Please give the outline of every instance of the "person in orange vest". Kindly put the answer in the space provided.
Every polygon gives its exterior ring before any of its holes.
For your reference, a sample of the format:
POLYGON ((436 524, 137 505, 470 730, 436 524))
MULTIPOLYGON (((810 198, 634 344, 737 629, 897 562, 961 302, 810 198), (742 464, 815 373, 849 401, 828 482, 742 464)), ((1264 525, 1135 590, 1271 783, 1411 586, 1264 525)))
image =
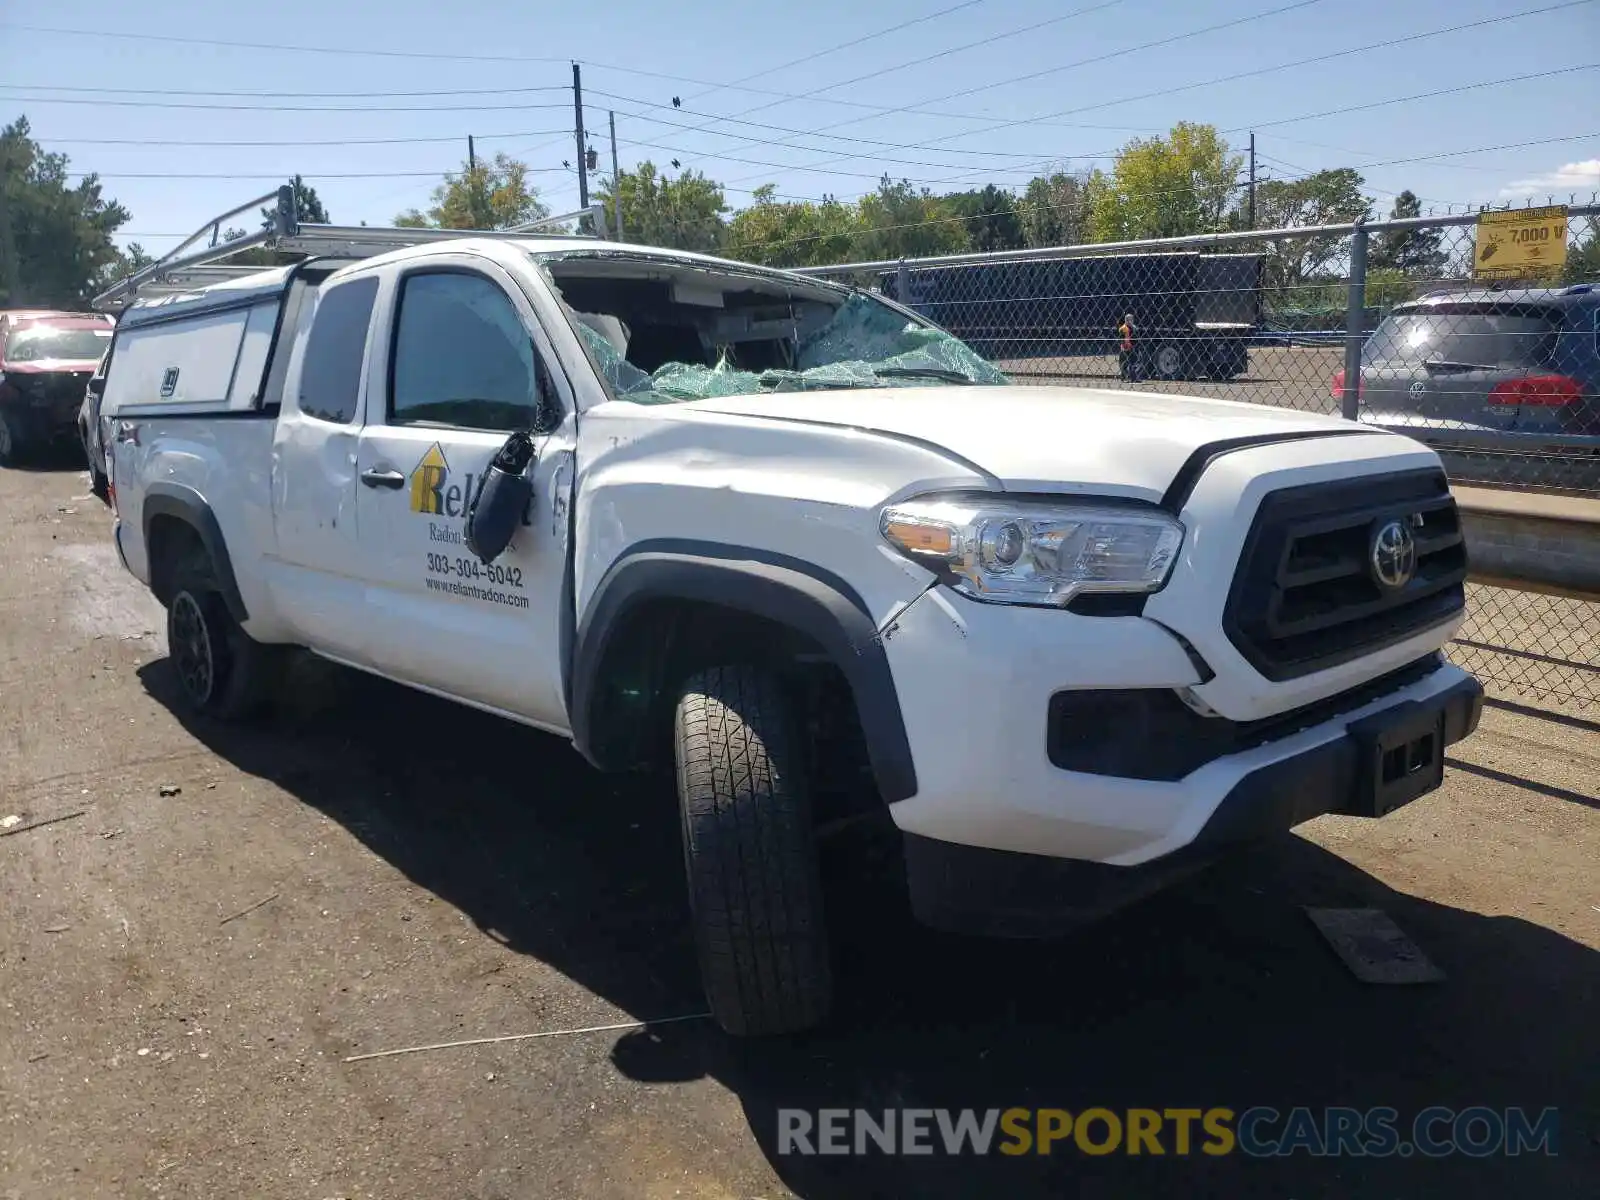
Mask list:
POLYGON ((1135 330, 1133 313, 1126 313, 1122 322, 1118 327, 1119 347, 1118 353, 1119 361, 1119 377, 1123 380, 1134 381, 1134 338, 1135 330))

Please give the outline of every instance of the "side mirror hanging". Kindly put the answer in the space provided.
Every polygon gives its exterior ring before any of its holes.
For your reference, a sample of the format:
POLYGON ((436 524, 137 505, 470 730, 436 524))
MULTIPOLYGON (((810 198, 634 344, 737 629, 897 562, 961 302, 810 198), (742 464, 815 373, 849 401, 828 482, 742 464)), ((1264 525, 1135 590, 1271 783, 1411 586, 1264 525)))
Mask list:
POLYGON ((464 538, 467 548, 486 565, 504 553, 528 509, 533 496, 533 483, 526 473, 534 458, 533 436, 527 431, 518 431, 510 435, 491 460, 466 516, 464 538))

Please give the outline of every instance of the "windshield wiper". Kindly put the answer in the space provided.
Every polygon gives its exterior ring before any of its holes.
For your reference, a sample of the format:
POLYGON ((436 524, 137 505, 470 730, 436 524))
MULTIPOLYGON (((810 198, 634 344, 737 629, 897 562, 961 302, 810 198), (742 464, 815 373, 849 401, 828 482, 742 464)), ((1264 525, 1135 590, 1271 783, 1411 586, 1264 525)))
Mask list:
POLYGON ((963 373, 953 370, 929 367, 886 367, 874 369, 874 374, 879 377, 890 378, 928 378, 956 384, 969 385, 974 384, 974 380, 963 373))
POLYGON ((1455 371, 1496 370, 1493 365, 1434 358, 1423 360, 1423 367, 1430 371, 1455 371))

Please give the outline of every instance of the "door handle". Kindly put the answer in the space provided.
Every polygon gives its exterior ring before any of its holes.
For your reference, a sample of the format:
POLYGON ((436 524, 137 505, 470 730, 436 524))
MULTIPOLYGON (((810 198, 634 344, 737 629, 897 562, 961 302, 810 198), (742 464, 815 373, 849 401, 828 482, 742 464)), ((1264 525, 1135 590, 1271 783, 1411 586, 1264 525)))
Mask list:
POLYGON ((396 491, 405 485, 405 476, 400 472, 390 469, 380 469, 372 468, 362 472, 360 476, 361 482, 365 485, 372 488, 385 488, 396 491))

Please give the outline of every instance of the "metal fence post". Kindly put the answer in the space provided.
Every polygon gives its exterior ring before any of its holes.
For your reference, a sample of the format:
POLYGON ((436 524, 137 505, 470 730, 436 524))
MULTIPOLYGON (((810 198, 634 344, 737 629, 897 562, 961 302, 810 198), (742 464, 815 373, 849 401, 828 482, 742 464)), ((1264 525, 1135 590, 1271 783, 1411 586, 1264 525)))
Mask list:
POLYGON ((1361 354, 1364 341, 1365 292, 1367 266, 1368 235, 1364 216, 1353 224, 1347 309, 1347 321, 1341 405, 1342 417, 1352 421, 1358 420, 1361 383, 1361 354))
POLYGON ((898 262, 896 272, 896 298, 901 304, 910 306, 906 261, 903 256, 898 262))

